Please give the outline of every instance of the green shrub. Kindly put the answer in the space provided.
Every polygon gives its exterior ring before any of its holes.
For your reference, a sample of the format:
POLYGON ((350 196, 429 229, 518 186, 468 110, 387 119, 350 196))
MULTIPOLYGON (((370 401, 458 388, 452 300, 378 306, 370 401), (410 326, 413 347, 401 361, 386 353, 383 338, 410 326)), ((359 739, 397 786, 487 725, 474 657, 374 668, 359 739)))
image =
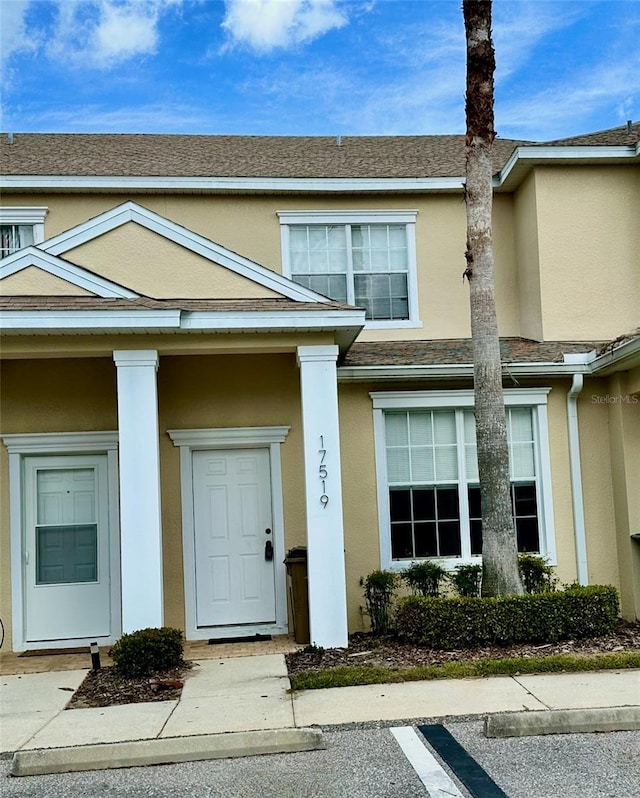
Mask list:
POLYGON ((395 623, 398 636, 414 644, 437 649, 454 649, 496 644, 507 645, 518 643, 546 643, 560 640, 604 635, 614 630, 618 618, 619 606, 617 590, 610 586, 576 586, 563 591, 496 598, 436 598, 411 596, 402 601, 395 615, 395 623))
POLYGON ((542 556, 524 553, 518 556, 518 565, 524 588, 527 593, 532 594, 542 593, 554 591, 557 586, 557 579, 552 568, 542 556))
POLYGON ((372 633, 377 634, 388 634, 391 629, 392 606, 393 598, 398 586, 398 576, 392 571, 378 570, 371 573, 365 578, 360 580, 360 585, 364 587, 366 610, 370 618, 372 633))
POLYGON ((447 570, 438 564, 428 560, 414 563, 401 573, 401 577, 410 587, 414 595, 429 596, 436 597, 439 595, 441 583, 448 575, 447 570))
POLYGON ((183 661, 183 636, 180 630, 167 627, 142 629, 129 634, 124 634, 115 644, 112 649, 111 654, 116 671, 122 675, 130 677, 144 676, 179 666, 183 661))
POLYGON ((457 566, 455 570, 449 577, 458 595, 462 597, 479 597, 480 595, 482 576, 482 566, 477 563, 472 565, 465 565, 457 566))

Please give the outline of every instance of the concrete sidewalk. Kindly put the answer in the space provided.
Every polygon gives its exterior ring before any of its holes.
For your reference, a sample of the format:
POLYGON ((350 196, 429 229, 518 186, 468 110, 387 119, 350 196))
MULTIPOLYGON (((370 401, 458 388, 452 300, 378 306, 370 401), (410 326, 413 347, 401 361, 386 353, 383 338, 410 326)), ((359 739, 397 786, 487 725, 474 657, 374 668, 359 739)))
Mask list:
POLYGON ((361 686, 291 693, 284 657, 281 653, 225 659, 208 659, 197 662, 187 676, 180 700, 89 709, 64 710, 68 701, 88 671, 83 670, 2 676, 0 699, 0 751, 6 756, 15 752, 14 771, 30 761, 63 770, 229 756, 277 750, 303 750, 322 746, 321 734, 315 727, 370 721, 389 721, 525 711, 542 713, 560 709, 589 709, 640 705, 640 670, 608 671, 593 673, 481 678, 361 686))

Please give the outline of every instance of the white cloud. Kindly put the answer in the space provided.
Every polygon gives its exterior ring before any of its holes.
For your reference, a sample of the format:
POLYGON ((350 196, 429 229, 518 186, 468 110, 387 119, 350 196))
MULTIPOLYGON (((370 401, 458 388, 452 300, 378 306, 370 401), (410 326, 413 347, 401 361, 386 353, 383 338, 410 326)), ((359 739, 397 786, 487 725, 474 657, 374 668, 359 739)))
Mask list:
POLYGON ((29 0, 12 0, 12 2, 0 2, 0 51, 3 67, 12 55, 19 52, 33 51, 37 46, 37 42, 35 37, 26 30, 25 15, 29 5, 29 0))
POLYGON ((226 0, 226 14, 222 25, 234 42, 248 45, 258 52, 268 52, 277 48, 286 48, 312 41, 332 29, 344 26, 347 22, 347 18, 337 6, 336 0, 226 0))
POLYGON ((58 16, 55 28, 47 48, 50 57, 64 60, 78 66, 101 69, 114 67, 130 59, 155 53, 159 42, 158 23, 161 14, 171 6, 179 5, 182 0, 60 0, 58 4, 58 16))

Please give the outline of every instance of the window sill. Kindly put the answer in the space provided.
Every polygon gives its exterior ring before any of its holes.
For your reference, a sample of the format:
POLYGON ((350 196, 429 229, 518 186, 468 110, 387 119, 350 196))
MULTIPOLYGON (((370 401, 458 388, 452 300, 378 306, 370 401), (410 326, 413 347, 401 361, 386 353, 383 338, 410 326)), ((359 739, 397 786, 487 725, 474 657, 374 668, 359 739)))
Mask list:
POLYGON ((420 321, 409 320, 387 321, 378 320, 376 321, 365 321, 365 330, 384 329, 418 329, 423 327, 423 323, 420 321))

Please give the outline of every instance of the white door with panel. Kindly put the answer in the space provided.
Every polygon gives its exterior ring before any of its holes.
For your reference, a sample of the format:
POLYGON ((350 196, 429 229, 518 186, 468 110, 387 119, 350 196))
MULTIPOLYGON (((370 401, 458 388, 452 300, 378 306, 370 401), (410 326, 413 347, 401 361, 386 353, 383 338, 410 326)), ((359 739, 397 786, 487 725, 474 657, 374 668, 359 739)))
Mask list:
POLYGON ((109 637, 112 630, 111 608, 108 471, 106 454, 50 457, 26 457, 24 461, 25 492, 24 591, 25 638, 27 643, 109 637))
POLYGON ((196 619, 198 628, 228 626, 254 626, 274 623, 276 619, 274 553, 269 449, 198 450, 193 452, 194 525, 195 542, 196 619))

